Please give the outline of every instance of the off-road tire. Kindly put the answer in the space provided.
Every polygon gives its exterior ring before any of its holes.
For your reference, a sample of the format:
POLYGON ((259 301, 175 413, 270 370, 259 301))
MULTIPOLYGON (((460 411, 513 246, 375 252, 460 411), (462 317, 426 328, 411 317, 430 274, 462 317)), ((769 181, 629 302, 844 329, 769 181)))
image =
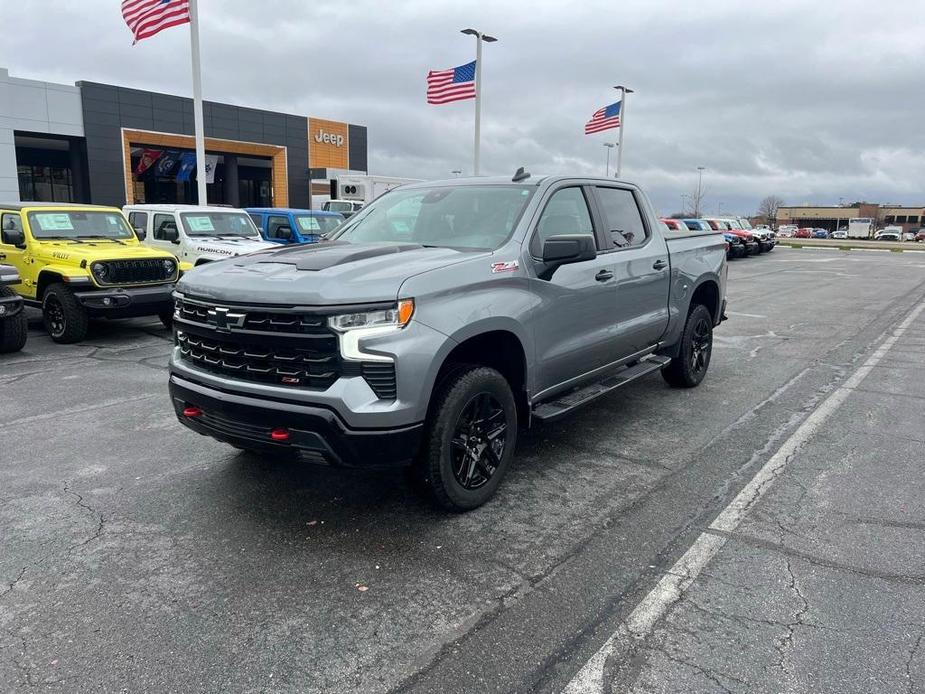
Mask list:
POLYGON ((47 288, 43 297, 43 318, 46 330, 55 342, 64 344, 79 342, 85 338, 88 330, 88 316, 86 310, 82 307, 69 289, 63 283, 54 283, 47 288), (56 311, 55 302, 60 308, 60 323, 56 311))
POLYGON ((173 321, 174 313, 171 309, 171 311, 164 311, 158 314, 158 316, 162 324, 167 330, 171 330, 173 326, 173 321))
POLYGON ((426 423, 424 439, 416 467, 429 494, 437 504, 448 510, 465 511, 476 508, 491 498, 510 467, 516 445, 517 429, 517 408, 510 384, 498 371, 484 366, 471 366, 455 370, 438 385, 433 406, 426 423), (501 455, 494 455, 499 461, 484 483, 476 488, 466 488, 456 477, 453 467, 460 450, 451 443, 459 432, 462 414, 482 400, 490 401, 499 426, 503 419, 504 428, 501 455))
MULTIPOLYGON (((28 325, 25 311, 23 308, 17 315, 7 318, 0 318, 0 353, 6 353, 15 352, 21 350, 26 342, 28 325)), ((4 297, 15 296, 15 292, 7 287, 0 287, 0 297, 4 297)))
POLYGON ((679 352, 661 372, 664 379, 670 386, 688 388, 695 387, 701 383, 707 372, 712 354, 712 340, 713 318, 709 310, 701 304, 695 304, 689 311, 682 334, 679 352), (705 352, 703 343, 705 337, 705 352))

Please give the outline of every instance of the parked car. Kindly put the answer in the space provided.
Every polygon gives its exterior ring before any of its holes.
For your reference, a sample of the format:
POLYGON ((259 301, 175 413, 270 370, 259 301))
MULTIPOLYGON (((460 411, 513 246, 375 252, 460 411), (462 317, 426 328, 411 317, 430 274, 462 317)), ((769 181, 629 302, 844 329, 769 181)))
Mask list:
POLYGON ((847 229, 838 229, 832 233, 831 238, 836 239, 847 239, 847 229))
POLYGON ((323 211, 337 212, 346 218, 348 218, 363 208, 364 204, 363 202, 353 200, 333 199, 324 202, 322 206, 323 211))
POLYGON ((885 241, 899 241, 901 237, 901 230, 897 229, 886 228, 876 232, 874 236, 874 240, 885 241))
POLYGON ((813 229, 809 228, 797 228, 794 233, 794 238, 811 238, 813 229))
POLYGON ((0 353, 7 353, 19 351, 24 347, 27 339, 27 320, 23 308, 23 300, 11 287, 22 283, 17 269, 11 265, 0 264, 0 353))
POLYGON ((16 290, 27 305, 42 309, 46 330, 55 342, 70 343, 82 340, 87 334, 89 317, 118 318, 136 316, 157 315, 169 324, 173 305, 171 294, 179 273, 179 263, 172 254, 142 246, 118 207, 50 203, 23 202, 19 203, 0 203, 0 249, 5 261, 16 268, 22 280, 16 290))
POLYGON ((684 219, 681 220, 690 231, 695 232, 701 231, 706 232, 715 230, 703 219, 684 219))
POLYGON ((812 238, 821 239, 825 239, 829 238, 829 234, 828 230, 821 228, 813 228, 811 236, 812 238))
POLYGON ((456 510, 472 509, 490 499, 511 464, 519 428, 557 418, 648 373, 659 371, 672 386, 693 387, 702 381, 711 360, 713 328, 724 318, 727 272, 724 239, 719 233, 664 237, 648 199, 638 187, 620 180, 557 176, 532 179, 521 170, 513 177, 456 179, 406 185, 376 199, 334 232, 329 242, 292 247, 274 254, 254 254, 208 265, 183 277, 177 289, 176 346, 170 361, 169 390, 178 420, 193 430, 250 451, 322 460, 338 466, 410 466, 439 505, 456 510))
POLYGON ((301 243, 315 243, 342 223, 345 219, 340 213, 313 210, 290 208, 245 208, 247 212, 265 240, 278 244, 301 243))
POLYGON ((788 238, 793 237, 797 229, 797 225, 781 225, 778 229, 776 233, 778 237, 784 238, 788 238))
POLYGON ((925 241, 925 229, 921 229, 916 233, 914 241, 915 240, 917 242, 921 242, 925 241))
POLYGON ((739 229, 751 232, 755 236, 759 243, 761 252, 769 252, 776 246, 776 236, 768 227, 756 229, 754 229, 748 220, 744 218, 732 218, 730 221, 739 229))
POLYGON ((242 210, 227 207, 168 204, 134 204, 123 208, 132 226, 145 245, 174 254, 180 261, 192 266, 262 250, 278 248, 277 244, 265 241, 247 213, 242 210))
POLYGON ((728 231, 723 233, 727 243, 727 258, 731 259, 743 257, 748 254, 744 239, 728 231))
POLYGON ((675 232, 687 232, 691 231, 682 220, 667 218, 661 218, 659 221, 665 224, 668 230, 675 232))
POLYGON ((914 241, 916 237, 916 232, 912 231, 904 231, 901 236, 902 241, 914 241))
POLYGON ((727 231, 743 239, 746 247, 746 255, 761 254, 761 246, 756 237, 750 232, 733 227, 731 223, 725 220, 711 218, 703 220, 714 230, 723 232, 727 231))

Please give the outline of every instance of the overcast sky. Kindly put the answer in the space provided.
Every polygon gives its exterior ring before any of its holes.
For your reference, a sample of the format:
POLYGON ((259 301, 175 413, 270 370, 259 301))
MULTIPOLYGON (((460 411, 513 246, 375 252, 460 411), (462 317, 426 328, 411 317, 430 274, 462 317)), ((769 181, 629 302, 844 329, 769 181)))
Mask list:
MULTIPOLYGON (((456 168, 472 171, 473 101, 428 107, 423 96, 426 70, 452 67, 474 59, 474 39, 458 32, 470 25, 501 39, 484 49, 482 173, 507 174, 524 164, 533 173, 604 173, 605 141, 616 139, 617 130, 585 137, 582 125, 598 107, 615 100, 614 84, 625 83, 636 90, 627 103, 623 176, 644 185, 663 214, 678 211, 682 195, 696 188, 697 166, 705 166, 706 209, 753 213, 763 195, 778 194, 789 204, 837 204, 840 198, 925 205, 925 2, 921 0, 777 0, 770 2, 707 0, 449 1, 200 0, 204 95, 209 100, 358 123, 369 127, 370 173, 421 178, 447 177, 456 168)), ((187 28, 170 29, 133 47, 116 0, 0 0, 0 63, 14 76, 72 83, 83 79, 186 95, 191 94, 187 28)))

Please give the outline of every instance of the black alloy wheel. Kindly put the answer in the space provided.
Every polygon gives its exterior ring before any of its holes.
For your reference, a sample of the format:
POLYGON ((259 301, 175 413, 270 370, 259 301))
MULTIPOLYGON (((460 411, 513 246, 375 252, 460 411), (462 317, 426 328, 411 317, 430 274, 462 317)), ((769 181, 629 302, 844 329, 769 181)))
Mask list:
POLYGON ((662 377, 670 386, 689 388, 699 385, 706 375, 711 360, 713 337, 713 313, 703 305, 698 304, 691 307, 681 337, 677 355, 673 357, 670 363, 662 369, 662 377))
POLYGON ((66 320, 63 307, 57 297, 53 295, 47 297, 44 306, 45 321, 48 332, 54 338, 59 338, 66 332, 66 320))
POLYGON ((709 363, 712 346, 712 325, 710 319, 701 315, 697 320, 693 327, 691 350, 691 372, 698 375, 705 371, 709 363))
POLYGON ((481 392, 471 398, 459 415, 450 444, 451 465, 454 477, 463 489, 475 490, 488 483, 495 471, 500 466, 507 440, 507 423, 504 409, 495 397, 487 392, 481 392))

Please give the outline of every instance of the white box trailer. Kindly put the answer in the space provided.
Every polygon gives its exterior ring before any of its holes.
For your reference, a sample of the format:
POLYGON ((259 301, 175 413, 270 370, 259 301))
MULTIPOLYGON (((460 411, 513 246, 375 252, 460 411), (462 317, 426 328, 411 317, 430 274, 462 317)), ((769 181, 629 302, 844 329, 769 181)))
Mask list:
POLYGON ((862 238, 866 239, 871 238, 874 226, 873 218, 849 218, 847 233, 848 238, 862 238))
POLYGON ((330 184, 331 189, 330 200, 348 200, 366 204, 389 190, 406 183, 418 182, 422 179, 404 178, 370 175, 362 176, 342 176, 331 179, 330 184))

